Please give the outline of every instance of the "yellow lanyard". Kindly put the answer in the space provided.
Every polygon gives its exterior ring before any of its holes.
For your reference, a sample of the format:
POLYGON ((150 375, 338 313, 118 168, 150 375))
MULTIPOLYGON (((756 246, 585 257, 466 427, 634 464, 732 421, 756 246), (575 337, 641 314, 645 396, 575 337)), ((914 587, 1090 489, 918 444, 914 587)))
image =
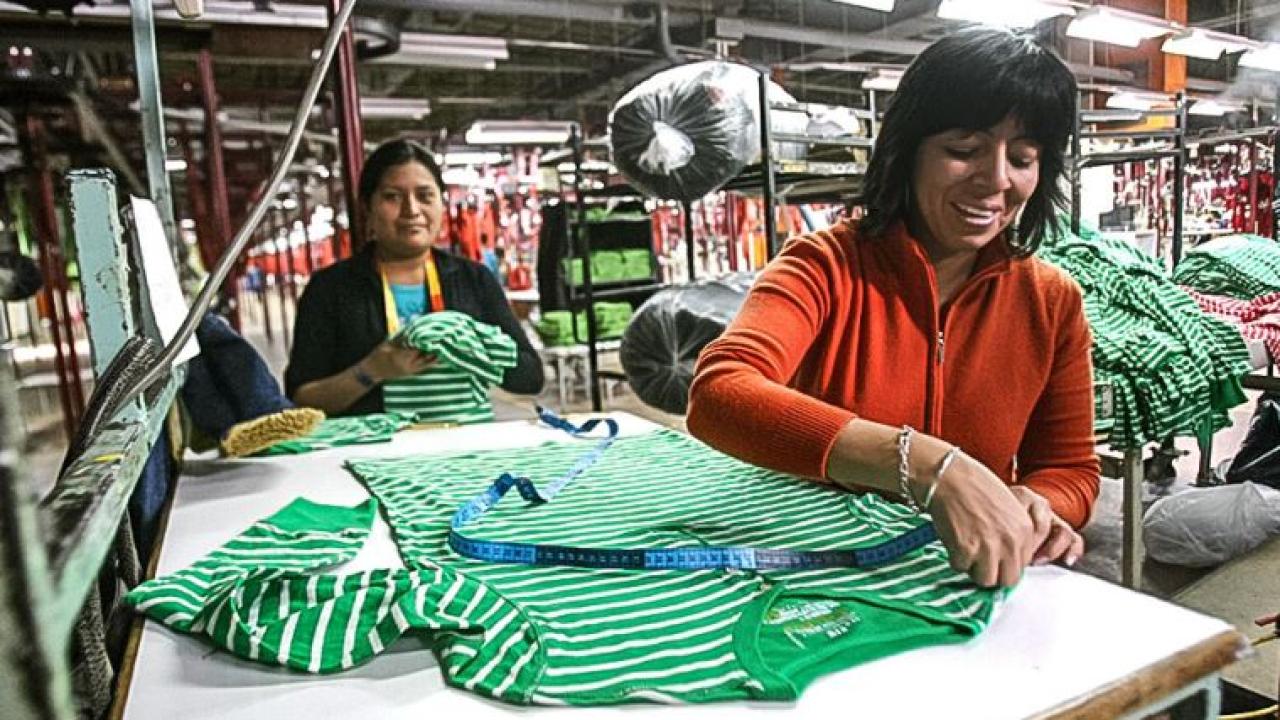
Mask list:
MULTIPOLYGON (((432 252, 428 249, 424 262, 424 271, 428 295, 432 312, 442 312, 445 308, 444 301, 440 283, 432 252)), ((384 296, 384 306, 388 332, 388 336, 393 335, 400 329, 400 324, 393 295, 385 272, 380 265, 379 270, 384 296)))

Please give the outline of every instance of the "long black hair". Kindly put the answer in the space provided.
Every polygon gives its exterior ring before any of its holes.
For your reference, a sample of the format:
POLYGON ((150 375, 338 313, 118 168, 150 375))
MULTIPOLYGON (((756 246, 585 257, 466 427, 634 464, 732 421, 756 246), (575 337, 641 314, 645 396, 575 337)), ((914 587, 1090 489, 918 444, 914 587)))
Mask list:
POLYGON ((441 168, 430 152, 420 144, 404 139, 396 139, 381 144, 368 156, 361 172, 358 188, 358 196, 361 204, 367 207, 386 173, 393 168, 411 162, 416 162, 425 166, 434 179, 442 196, 446 190, 441 168))
POLYGON ((982 130, 993 126, 1012 114, 1022 125, 1026 135, 1040 144, 1039 181, 1008 241, 1015 255, 1029 255, 1057 225, 1055 216, 1066 204, 1065 194, 1059 184, 1076 107, 1077 87, 1070 70, 1054 53, 1027 36, 1007 30, 979 27, 950 34, 927 47, 909 66, 891 100, 873 150, 864 183, 864 198, 868 211, 859 228, 869 237, 881 237, 898 221, 906 221, 910 212, 910 188, 917 149, 925 138, 953 129, 982 130))

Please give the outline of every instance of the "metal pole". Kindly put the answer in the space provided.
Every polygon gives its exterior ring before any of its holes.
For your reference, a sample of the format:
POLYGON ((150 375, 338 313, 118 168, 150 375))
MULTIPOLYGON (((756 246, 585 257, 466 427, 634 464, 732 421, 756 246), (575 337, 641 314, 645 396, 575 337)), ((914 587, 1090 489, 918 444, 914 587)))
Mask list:
MULTIPOLYGON (((264 330, 268 343, 274 343, 274 336, 270 313, 268 305, 268 294, 266 288, 266 282, 267 274, 262 266, 265 262, 263 255, 259 255, 259 264, 258 269, 260 274, 258 286, 255 292, 262 309, 264 330)), ((262 242, 262 238, 265 233, 265 229, 264 232, 254 234, 257 239, 256 245, 260 246, 262 242)))
POLYGON ((275 262, 275 275, 277 287, 277 295, 280 306, 281 333, 285 348, 288 349, 290 342, 289 325, 286 304, 286 296, 284 264, 280 251, 279 228, 273 216, 269 231, 272 250, 275 262))
POLYGON ((1136 590, 1141 588, 1141 571, 1144 554, 1142 534, 1144 468, 1142 460, 1142 447, 1124 450, 1122 517, 1122 586, 1136 590))
POLYGON ((582 152, 582 140, 580 128, 575 124, 571 129, 570 141, 572 148, 574 167, 575 217, 572 227, 573 244, 582 243, 582 256, 583 278, 586 320, 588 335, 588 371, 592 408, 594 412, 602 412, 602 401, 599 383, 599 365, 597 352, 598 330, 594 313, 594 296, 591 263, 590 232, 583 233, 585 218, 585 206, 583 185, 581 176, 582 152))
POLYGON ((63 261, 61 252, 47 225, 52 216, 42 208, 35 210, 42 204, 44 183, 42 177, 48 173, 41 140, 42 123, 39 118, 28 114, 22 126, 25 130, 25 144, 29 152, 33 171, 30 177, 27 206, 36 227, 35 244, 39 247, 38 260, 43 278, 42 293, 45 307, 50 316, 50 327, 55 353, 55 370, 58 377, 58 388, 63 417, 64 430, 68 439, 73 437, 76 417, 68 374, 68 364, 62 340, 62 330, 55 296, 57 283, 56 264, 63 261))
POLYGON ((46 163, 39 176, 42 205, 49 242, 55 251, 55 261, 51 266, 59 308, 56 320, 61 322, 63 336, 67 346, 67 367, 74 417, 78 420, 85 409, 85 398, 68 291, 69 281, 66 270, 66 262, 59 230, 58 213, 55 196, 53 175, 46 163))
MULTIPOLYGON (((213 244, 219 256, 225 252, 231 241, 233 233, 230 212, 221 132, 218 120, 218 102, 212 53, 207 49, 201 49, 197 59, 201 98, 205 116, 205 151, 207 180, 210 202, 210 211, 215 242, 213 244)), ((231 323, 235 329, 240 330, 238 273, 232 273, 224 282, 222 291, 231 301, 231 323)))
POLYGON ((1249 154, 1250 170, 1249 174, 1250 192, 1249 198, 1250 230, 1251 234, 1257 234, 1259 229, 1258 187, 1257 156, 1258 144, 1256 138, 1250 137, 1249 141, 1249 154))
MULTIPOLYGON (((357 195, 358 182, 363 162, 363 136, 360 113, 360 100, 356 69, 356 61, 353 28, 350 24, 344 29, 338 49, 338 67, 335 76, 335 106, 338 116, 339 141, 342 158, 344 193, 346 197, 352 251, 358 250, 364 240, 360 232, 363 225, 362 211, 357 195)), ((341 6, 341 0, 328 0, 328 18, 332 22, 341 6)))
POLYGON ((761 73, 759 79, 760 126, 761 154, 761 169, 763 185, 764 220, 766 239, 766 248, 767 260, 772 260, 776 253, 776 214, 775 181, 772 163, 772 141, 770 111, 768 95, 769 81, 767 74, 761 73))
POLYGON ((295 280, 295 268, 293 258, 293 248, 291 239, 292 231, 292 226, 283 210, 279 210, 279 215, 282 226, 285 232, 284 236, 285 244, 285 267, 287 272, 286 283, 290 298, 293 303, 296 311, 298 301, 295 280))
POLYGON ((696 253, 694 245, 694 227, 692 207, 690 201, 683 201, 681 206, 683 215, 684 225, 684 231, 686 246, 686 253, 688 269, 687 273, 690 284, 696 280, 696 253))
MULTIPOLYGON (((337 216, 341 206, 339 201, 342 196, 338 193, 336 173, 331 171, 327 183, 329 203, 333 212, 333 220, 332 224, 333 232, 331 239, 331 251, 333 262, 342 259, 340 234, 338 229, 337 216)), ((350 232, 351 212, 348 211, 348 232, 350 232)))
MULTIPOLYGON (((167 145, 165 137, 152 0, 130 0, 135 69, 137 78, 149 189, 151 197, 159 212, 163 227, 172 249, 177 247, 178 238, 175 225, 169 177, 165 166, 167 145)), ((182 257, 181 252, 175 252, 175 257, 182 257)))
POLYGON ((297 199, 299 206, 299 215, 303 228, 304 246, 305 250, 304 257, 304 265, 306 269, 308 278, 314 273, 315 268, 312 253, 312 246, 309 236, 309 209, 307 195, 307 174, 303 174, 298 177, 298 188, 297 199))
POLYGON ((1184 94, 1177 93, 1177 125, 1178 133, 1175 140, 1175 146, 1178 152, 1174 159, 1173 222, 1171 251, 1172 257, 1172 267, 1176 268, 1182 258, 1184 193, 1186 162, 1186 143, 1187 109, 1184 94))

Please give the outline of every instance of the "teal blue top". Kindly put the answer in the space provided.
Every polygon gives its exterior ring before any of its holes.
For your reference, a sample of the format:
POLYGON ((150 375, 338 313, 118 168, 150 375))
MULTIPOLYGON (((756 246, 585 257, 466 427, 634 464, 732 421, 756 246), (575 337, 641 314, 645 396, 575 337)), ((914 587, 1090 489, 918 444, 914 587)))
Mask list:
POLYGON ((402 327, 406 326, 415 319, 427 312, 427 302, 425 286, 421 284, 402 285, 398 284, 390 284, 390 288, 396 307, 396 312, 402 327))

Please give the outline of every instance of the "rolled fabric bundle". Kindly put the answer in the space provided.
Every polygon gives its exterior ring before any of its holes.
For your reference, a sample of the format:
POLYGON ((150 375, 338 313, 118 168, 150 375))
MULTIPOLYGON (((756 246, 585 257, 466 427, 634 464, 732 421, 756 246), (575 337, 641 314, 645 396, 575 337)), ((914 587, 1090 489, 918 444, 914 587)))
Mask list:
MULTIPOLYGON (((760 152, 759 131, 758 72, 746 66, 717 61, 708 61, 679 66, 653 75, 623 96, 612 109, 609 122, 613 162, 628 181, 647 194, 657 198, 694 201, 719 188, 757 158, 760 152)), ((778 131, 803 132, 808 121, 802 114, 776 113, 773 125, 778 131)), ((775 84, 770 85, 770 101, 794 103, 794 99, 775 84)), ((782 157, 795 156, 797 147, 782 148, 782 157)))
POLYGON ((666 412, 683 415, 687 410, 688 394, 696 361, 703 348, 722 333, 738 311, 755 276, 751 273, 738 273, 714 280, 667 288, 656 293, 637 310, 621 339, 620 358, 630 386, 643 402, 666 412))

